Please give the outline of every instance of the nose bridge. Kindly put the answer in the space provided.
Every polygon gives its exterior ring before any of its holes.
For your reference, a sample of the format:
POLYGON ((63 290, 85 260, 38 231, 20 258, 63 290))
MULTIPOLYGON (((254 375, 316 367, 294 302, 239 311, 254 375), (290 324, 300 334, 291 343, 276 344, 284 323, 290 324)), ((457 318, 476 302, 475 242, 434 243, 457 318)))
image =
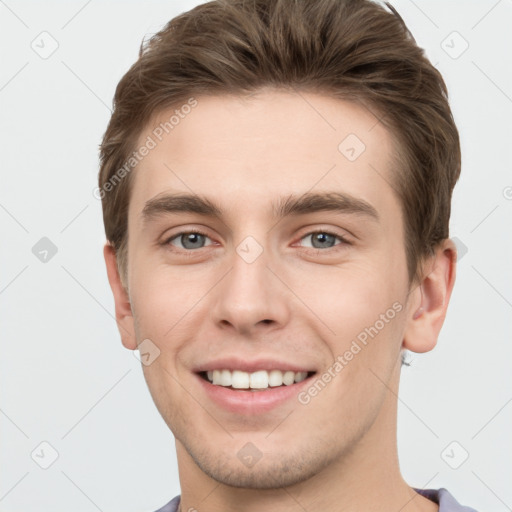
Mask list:
POLYGON ((231 269, 220 284, 214 311, 216 324, 228 325, 239 331, 249 332, 254 329, 259 329, 266 325, 283 325, 286 321, 288 314, 284 290, 279 288, 279 282, 266 265, 272 266, 270 251, 253 236, 247 236, 239 244, 234 247, 231 256, 231 269))

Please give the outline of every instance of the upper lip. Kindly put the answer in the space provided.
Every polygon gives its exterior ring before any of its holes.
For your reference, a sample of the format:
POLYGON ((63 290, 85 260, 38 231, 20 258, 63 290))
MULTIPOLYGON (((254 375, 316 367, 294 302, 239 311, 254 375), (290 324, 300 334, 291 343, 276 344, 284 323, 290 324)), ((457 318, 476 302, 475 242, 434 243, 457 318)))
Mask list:
POLYGON ((281 361, 269 358, 250 360, 234 357, 229 357, 227 358, 220 358, 197 366, 194 370, 197 373, 209 371, 226 369, 231 371, 236 370, 244 371, 250 373, 260 370, 277 370, 299 372, 312 372, 314 370, 304 365, 281 361))

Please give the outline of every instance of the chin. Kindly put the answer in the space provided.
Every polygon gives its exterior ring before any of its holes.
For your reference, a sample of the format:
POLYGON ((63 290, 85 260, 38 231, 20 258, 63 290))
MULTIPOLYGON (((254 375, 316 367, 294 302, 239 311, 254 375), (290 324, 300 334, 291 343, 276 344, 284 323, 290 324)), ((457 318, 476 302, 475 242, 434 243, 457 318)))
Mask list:
POLYGON ((309 448, 305 451, 309 454, 308 458, 303 454, 281 454, 277 453, 267 454, 262 454, 261 458, 251 467, 245 467, 237 456, 229 458, 225 455, 214 459, 211 451, 200 454, 187 450, 197 466, 207 475, 217 482, 236 488, 267 490, 273 490, 298 484, 313 477, 320 472, 332 461, 326 453, 324 457, 319 453, 315 455, 309 448))

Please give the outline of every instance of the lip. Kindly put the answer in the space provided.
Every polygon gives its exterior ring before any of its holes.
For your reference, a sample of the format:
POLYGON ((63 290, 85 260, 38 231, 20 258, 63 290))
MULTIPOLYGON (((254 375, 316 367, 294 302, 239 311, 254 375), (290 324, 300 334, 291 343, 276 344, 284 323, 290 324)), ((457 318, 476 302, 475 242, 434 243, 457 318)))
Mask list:
POLYGON ((200 365, 192 370, 196 373, 217 370, 221 370, 226 369, 231 371, 236 370, 244 371, 250 373, 261 370, 277 370, 299 372, 311 372, 316 371, 316 369, 291 363, 269 358, 261 358, 251 361, 244 359, 233 357, 219 359, 200 365))
POLYGON ((312 378, 317 374, 315 373, 298 383, 271 388, 259 391, 241 390, 236 390, 218 385, 214 385, 197 373, 195 375, 209 400, 221 408, 232 413, 246 415, 258 415, 272 410, 296 398, 298 394, 304 387, 310 385, 312 378))

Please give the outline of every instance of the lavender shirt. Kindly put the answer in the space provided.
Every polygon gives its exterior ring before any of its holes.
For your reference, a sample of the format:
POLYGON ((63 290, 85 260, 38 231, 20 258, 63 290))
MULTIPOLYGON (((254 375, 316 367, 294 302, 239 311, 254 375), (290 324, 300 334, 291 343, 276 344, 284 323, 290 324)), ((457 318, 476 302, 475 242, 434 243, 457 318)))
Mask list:
MULTIPOLYGON (((439 505, 439 512, 477 512, 475 509, 459 504, 446 488, 437 489, 421 489, 413 488, 415 491, 439 505)), ((180 500, 180 496, 177 496, 163 507, 155 512, 177 512, 180 500)))

